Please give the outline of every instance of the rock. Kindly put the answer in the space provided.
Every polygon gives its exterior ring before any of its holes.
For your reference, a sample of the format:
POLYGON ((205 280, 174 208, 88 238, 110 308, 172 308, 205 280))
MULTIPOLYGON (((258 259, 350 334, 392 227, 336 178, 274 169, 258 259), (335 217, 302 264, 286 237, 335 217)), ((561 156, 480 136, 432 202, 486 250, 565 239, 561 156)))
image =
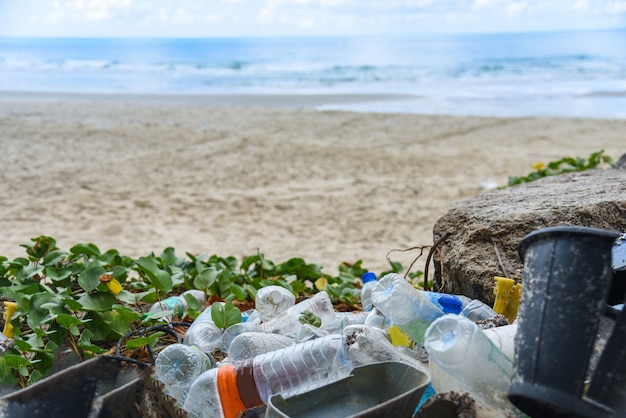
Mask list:
POLYGON ((626 170, 610 169, 598 170, 558 175, 500 190, 489 192, 470 199, 458 202, 442 217, 435 224, 433 230, 434 242, 447 235, 446 239, 438 246, 438 252, 433 256, 435 289, 441 288, 443 292, 466 295, 492 305, 494 301, 494 276, 506 276, 521 282, 523 266, 517 251, 520 240, 530 232, 550 226, 583 226, 622 231, 626 231, 626 170), (440 256, 443 263, 443 279, 441 272, 440 256))

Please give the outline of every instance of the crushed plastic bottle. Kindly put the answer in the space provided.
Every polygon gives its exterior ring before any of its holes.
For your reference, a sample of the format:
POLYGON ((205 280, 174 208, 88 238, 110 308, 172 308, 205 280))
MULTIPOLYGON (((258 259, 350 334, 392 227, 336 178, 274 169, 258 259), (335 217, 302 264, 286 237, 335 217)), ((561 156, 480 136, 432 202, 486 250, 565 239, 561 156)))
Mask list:
POLYGON ((480 403, 502 410, 513 412, 516 408, 507 400, 507 392, 510 385, 513 373, 513 365, 512 360, 499 350, 475 323, 463 316, 448 314, 434 321, 428 329, 425 335, 425 347, 430 357, 432 385, 437 392, 460 391, 467 391, 480 403))
POLYGON ((428 371, 424 364, 412 356, 392 345, 390 338, 386 332, 378 328, 372 327, 365 325, 352 325, 347 327, 343 331, 343 335, 348 347, 348 356, 351 362, 354 367, 386 361, 393 361, 403 363, 412 366, 428 375, 428 371))
POLYGON ((260 314, 262 323, 268 321, 295 305, 295 297, 293 293, 285 288, 284 287, 272 285, 260 288, 256 293, 255 302, 255 308, 260 314))
POLYGON ((143 316, 148 317, 158 313, 172 311, 163 317, 170 321, 174 318, 182 318, 187 314, 188 306, 185 296, 190 295, 198 301, 199 309, 197 310, 203 310, 206 305, 206 298, 204 292, 197 290, 189 290, 182 293, 178 296, 172 296, 160 301, 158 301, 152 305, 148 312, 143 316))
MULTIPOLYGON (((223 330, 214 323, 211 313, 211 306, 209 306, 197 317, 188 329, 184 337, 183 342, 188 345, 194 345, 201 349, 204 352, 210 354, 218 349, 223 330)), ((219 304, 224 302, 215 302, 219 304)))
POLYGON ((477 299, 473 299, 463 308, 460 314, 474 322, 482 321, 487 320, 494 317, 498 314, 488 305, 481 301, 477 299))
POLYGON ((424 334, 429 325, 436 319, 444 315, 444 312, 431 302, 430 298, 410 285, 401 275, 394 273, 389 273, 379 280, 377 285, 372 292, 372 298, 373 304, 383 315, 400 328, 414 341, 418 343, 423 343, 424 339, 424 334))
POLYGON ((257 356, 246 361, 228 364, 206 371, 195 380, 190 389, 184 407, 191 417, 214 418, 234 418, 243 410, 266 403, 271 395, 279 393, 287 397, 319 387, 347 376, 353 368, 346 357, 346 348, 342 337, 335 334, 298 344, 257 356))
POLYGON ((212 367, 211 360, 206 354, 196 347, 183 344, 172 344, 161 351, 158 355, 155 361, 155 374, 157 379, 166 385, 166 392, 175 399, 182 405, 184 402, 191 385, 198 376, 212 367))
POLYGON ((260 332, 245 332, 236 336, 231 343, 228 352, 228 362, 234 362, 252 358, 256 356, 287 347, 294 344, 293 338, 277 334, 260 332))
POLYGON ((266 322, 260 324, 258 330, 264 332, 276 333, 288 336, 295 336, 303 325, 300 321, 300 316, 303 311, 310 311, 321 319, 322 325, 331 323, 334 319, 335 315, 333 304, 327 292, 321 291, 311 297, 298 303, 277 316, 266 322))

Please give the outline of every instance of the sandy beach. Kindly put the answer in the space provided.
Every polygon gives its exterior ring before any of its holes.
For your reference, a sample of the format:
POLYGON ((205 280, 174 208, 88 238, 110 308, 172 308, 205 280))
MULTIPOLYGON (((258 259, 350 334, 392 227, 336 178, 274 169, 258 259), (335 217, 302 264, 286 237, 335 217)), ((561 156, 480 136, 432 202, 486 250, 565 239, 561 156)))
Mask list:
MULTIPOLYGON (((314 110, 317 105, 364 100, 385 100, 385 97, 222 96, 195 97, 56 95, 0 93, 0 232, 0 254, 12 258, 25 254, 19 245, 40 234, 55 237, 60 247, 67 250, 76 243, 92 242, 103 251, 112 248, 135 258, 173 246, 181 257, 185 252, 230 255, 240 258, 260 251, 277 263, 296 256, 323 266, 326 273, 335 274, 340 263, 361 260, 366 268, 378 272, 389 267, 385 257, 390 250, 432 244, 432 226, 454 202, 488 192, 480 187, 485 181, 504 186, 509 175, 526 175, 533 164, 570 156, 586 157, 592 152, 602 149, 616 160, 626 149, 626 120, 521 118, 493 118, 360 113, 314 110)), ((408 266, 416 252, 392 253, 391 258, 408 266)), ((413 269, 424 269, 421 261, 413 269)))

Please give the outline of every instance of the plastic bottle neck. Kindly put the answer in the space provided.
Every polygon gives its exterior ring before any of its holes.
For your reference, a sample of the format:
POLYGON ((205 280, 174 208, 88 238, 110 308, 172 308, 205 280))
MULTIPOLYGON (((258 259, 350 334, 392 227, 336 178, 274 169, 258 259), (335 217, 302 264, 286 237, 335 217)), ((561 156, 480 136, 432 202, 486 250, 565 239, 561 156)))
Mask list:
POLYGON ((240 412, 253 407, 265 404, 260 397, 254 380, 252 362, 250 359, 236 367, 230 364, 219 367, 217 371, 217 380, 218 390, 222 407, 224 418, 236 418, 240 412))

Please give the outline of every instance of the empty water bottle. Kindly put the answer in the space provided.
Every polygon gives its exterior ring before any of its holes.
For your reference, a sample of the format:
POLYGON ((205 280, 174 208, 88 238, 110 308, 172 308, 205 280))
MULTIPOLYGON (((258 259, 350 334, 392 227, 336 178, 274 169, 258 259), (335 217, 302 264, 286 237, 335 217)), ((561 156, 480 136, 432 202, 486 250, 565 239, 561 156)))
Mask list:
POLYGON ((333 305, 327 292, 322 291, 309 298, 298 303, 267 322, 261 323, 258 329, 259 331, 275 333, 290 336, 295 336, 303 325, 300 321, 300 317, 303 311, 310 311, 321 319, 322 325, 331 323, 334 319, 335 314, 333 305))
POLYGON ((168 314, 163 316, 165 318, 170 321, 174 318, 182 318, 187 314, 188 306, 185 296, 189 295, 196 299, 199 306, 198 310, 204 309, 206 305, 206 298, 204 292, 197 290, 189 290, 182 293, 178 296, 172 296, 157 302, 153 304, 149 310, 145 315, 147 317, 163 312, 168 312, 168 314))
POLYGON ((475 323, 463 316, 448 314, 434 321, 427 331, 425 337, 425 347, 430 357, 432 385, 437 392, 445 392, 453 390, 460 390, 468 392, 480 403, 491 406, 498 409, 512 411, 515 407, 507 400, 507 392, 511 382, 513 371, 513 365, 512 360, 499 350, 475 323))
POLYGON ((459 314, 462 310, 471 300, 471 299, 465 296, 442 293, 427 291, 422 291, 435 305, 445 313, 455 314, 459 314))
POLYGON ((368 313, 368 314, 364 322, 365 325, 371 326, 386 330, 391 326, 391 321, 387 318, 375 307, 368 313))
POLYGON ((436 319, 442 316, 444 312, 431 302, 428 296, 416 289, 397 273, 389 273, 379 280, 377 285, 372 292, 372 298, 373 304, 383 315, 400 328, 415 342, 422 343, 424 339, 424 334, 429 325, 436 319))
POLYGON ((225 330, 221 337, 219 341, 219 345, 220 349, 223 353, 230 355, 230 346, 233 340, 238 336, 243 333, 250 332, 256 332, 259 328, 259 324, 254 322, 250 322, 246 321, 232 325, 225 330))
POLYGON ((492 318, 498 315, 490 306, 481 301, 477 299, 472 299, 468 304, 464 306, 460 314, 466 317, 474 322, 488 320, 486 319, 492 318))
MULTIPOLYGON (((211 354, 218 349, 223 330, 216 325, 212 319, 211 306, 209 306, 198 316, 190 326, 184 336, 183 342, 188 345, 194 345, 201 349, 204 353, 211 354)), ((223 302, 215 302, 219 303, 223 304, 223 302)))
POLYGON ((377 285, 376 274, 372 272, 367 272, 361 276, 361 278, 363 285, 361 289, 361 304, 363 311, 370 312, 373 306, 371 296, 373 288, 377 285))
POLYGON ((294 344, 294 339, 289 337, 277 334, 260 332, 245 332, 236 336, 231 343, 228 352, 228 359, 230 363, 252 358, 258 355, 284 348, 294 344))
POLYGON ((295 305, 295 297, 293 293, 285 288, 284 287, 272 285, 260 288, 256 293, 255 302, 255 308, 260 314, 262 322, 266 322, 295 305))
POLYGON ((341 335, 330 335, 325 337, 305 342, 257 356, 243 362, 228 364, 207 371, 198 377, 192 385, 184 406, 190 417, 227 418, 234 418, 243 410, 266 403, 271 395, 279 393, 286 397, 305 392, 348 376, 352 368, 346 357, 346 349, 341 335))
POLYGON ((351 362, 354 367, 385 361, 393 361, 403 363, 416 368, 428 374, 427 368, 418 360, 392 344, 387 333, 381 329, 364 325, 353 325, 346 327, 343 331, 344 339, 348 347, 348 356, 351 362))
POLYGON ((166 385, 166 392, 175 399, 182 405, 183 404, 189 389, 195 378, 205 371, 211 368, 211 359, 196 347, 182 344, 171 344, 159 353, 155 361, 155 374, 157 379, 166 385))

